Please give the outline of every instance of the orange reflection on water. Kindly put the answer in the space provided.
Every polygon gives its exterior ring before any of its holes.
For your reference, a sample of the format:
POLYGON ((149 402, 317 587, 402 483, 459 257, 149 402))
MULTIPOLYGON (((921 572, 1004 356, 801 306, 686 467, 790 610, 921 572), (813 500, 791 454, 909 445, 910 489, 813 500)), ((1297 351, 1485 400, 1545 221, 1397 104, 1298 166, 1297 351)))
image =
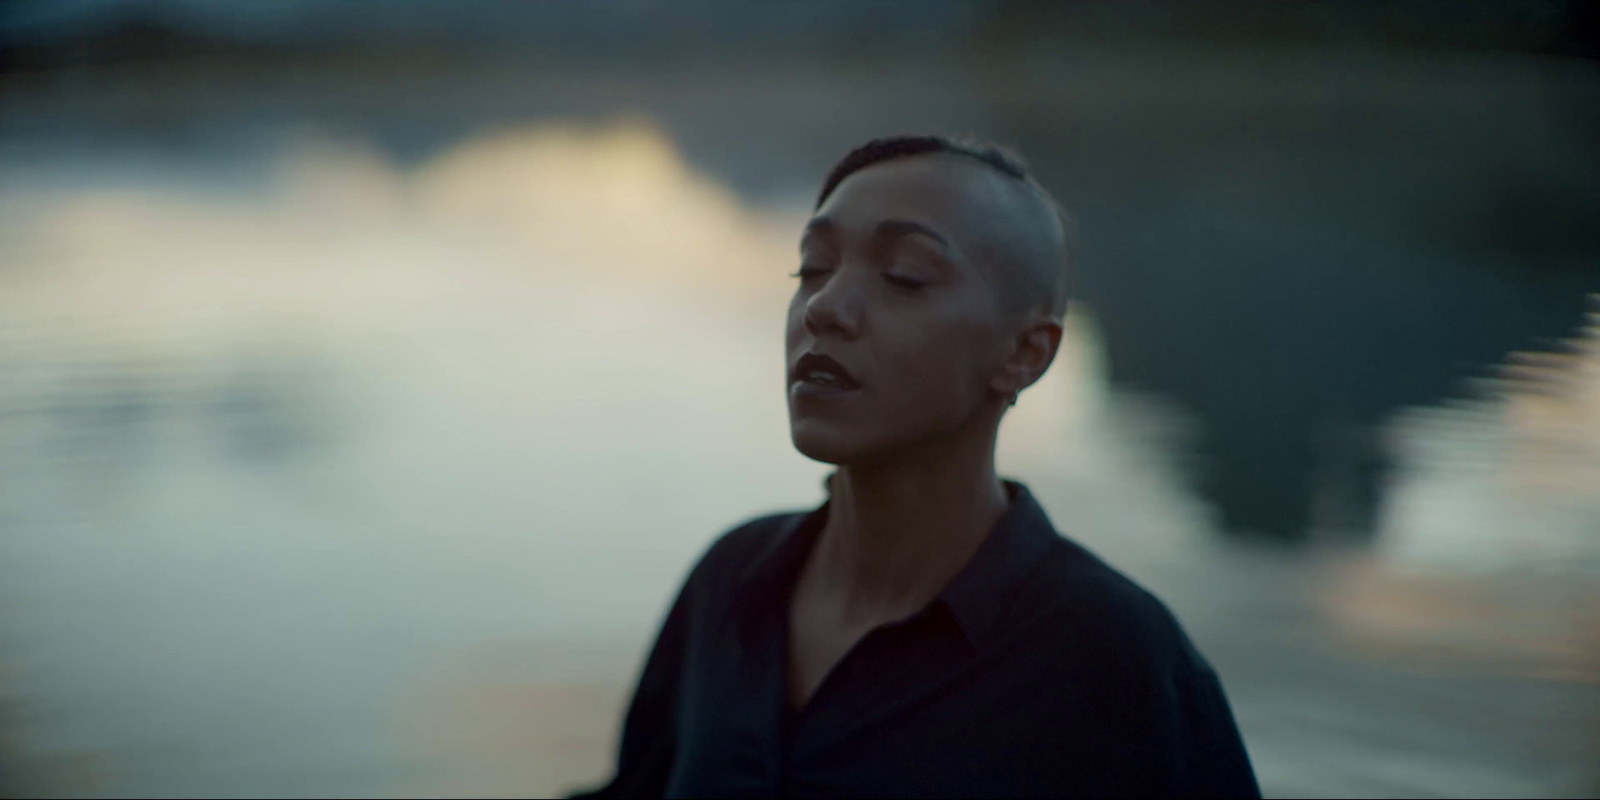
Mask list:
POLYGON ((1591 325, 1582 336, 1570 342, 1570 350, 1560 353, 1515 353, 1504 372, 1517 389, 1508 397, 1507 422, 1514 434, 1505 480, 1517 494, 1533 500, 1556 503, 1589 501, 1600 506, 1600 406, 1600 313, 1590 314, 1591 325))
POLYGON ((1453 410, 1414 410, 1391 425, 1405 468, 1390 490, 1378 545, 1369 553, 1330 557, 1320 591, 1327 617, 1346 643, 1374 657, 1443 672, 1484 672, 1600 685, 1600 584, 1593 571, 1600 565, 1600 329, 1600 315, 1591 315, 1591 324, 1560 353, 1514 353, 1482 397, 1456 405, 1453 410))

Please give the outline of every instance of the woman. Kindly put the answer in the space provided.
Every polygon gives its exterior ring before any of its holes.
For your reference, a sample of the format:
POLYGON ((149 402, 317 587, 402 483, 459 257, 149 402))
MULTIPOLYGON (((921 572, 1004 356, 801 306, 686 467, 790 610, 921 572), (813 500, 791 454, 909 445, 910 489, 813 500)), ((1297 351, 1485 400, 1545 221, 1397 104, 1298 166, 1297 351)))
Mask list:
POLYGON ((828 175, 802 239, 798 287, 789 308, 786 341, 791 438, 801 454, 839 467, 826 481, 830 499, 817 510, 756 518, 723 535, 692 569, 650 653, 625 720, 615 778, 590 796, 1259 796, 1255 778, 1217 677, 1160 601, 1062 535, 1022 484, 998 478, 993 461, 998 427, 1007 407, 1050 366, 1060 342, 1067 295, 1067 237, 1057 205, 1016 159, 988 146, 923 135, 874 140, 847 155, 828 175))

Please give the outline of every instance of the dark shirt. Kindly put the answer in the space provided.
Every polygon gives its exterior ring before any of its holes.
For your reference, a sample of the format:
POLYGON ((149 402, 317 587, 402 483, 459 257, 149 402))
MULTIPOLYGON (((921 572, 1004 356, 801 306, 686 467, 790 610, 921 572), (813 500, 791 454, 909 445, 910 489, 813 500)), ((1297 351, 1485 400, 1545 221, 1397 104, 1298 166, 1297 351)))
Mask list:
POLYGON ((1159 600, 1077 544, 1060 536, 1024 485, 1006 481, 1011 506, 966 566, 924 610, 901 622, 872 629, 837 663, 800 712, 790 712, 787 697, 788 603, 801 568, 826 519, 828 508, 756 518, 723 535, 692 569, 653 647, 626 715, 615 777, 609 784, 583 797, 1158 796, 1259 797, 1259 789, 1218 678, 1159 600))

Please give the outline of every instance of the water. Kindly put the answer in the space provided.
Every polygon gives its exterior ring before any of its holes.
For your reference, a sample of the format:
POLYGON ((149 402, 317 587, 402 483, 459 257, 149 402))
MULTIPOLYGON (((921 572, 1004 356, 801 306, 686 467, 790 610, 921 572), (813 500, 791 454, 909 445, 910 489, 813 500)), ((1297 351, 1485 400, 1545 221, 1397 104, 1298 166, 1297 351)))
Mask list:
MULTIPOLYGON (((210 157, 144 145, 55 142, 12 132, 0 167, 0 620, 3 760, 22 792, 116 796, 546 794, 603 776, 627 685, 677 583, 713 535, 754 514, 818 503, 826 469, 789 448, 782 390, 781 327, 809 175, 750 190, 690 159, 698 93, 634 104, 642 89, 543 88, 544 97, 607 98, 632 111, 598 120, 551 112, 490 121, 413 163, 397 163, 379 141, 330 126, 264 124, 252 137, 225 130, 210 157)), ((1053 370, 1024 396, 1002 430, 1001 471, 1027 482, 1061 527, 1167 599, 1223 676, 1266 792, 1281 795, 1592 795, 1600 704, 1600 503, 1600 357, 1593 325, 1583 349, 1477 400, 1403 410, 1383 422, 1397 464, 1369 547, 1325 529, 1305 548, 1252 545, 1221 535, 1219 515, 1190 484, 1197 419, 1167 399, 1113 385, 1103 313, 1077 304, 1053 370)), ((898 112, 862 103, 863 121, 981 118, 982 111, 903 90, 902 77, 848 91, 825 76, 795 86, 901 97, 898 112)))

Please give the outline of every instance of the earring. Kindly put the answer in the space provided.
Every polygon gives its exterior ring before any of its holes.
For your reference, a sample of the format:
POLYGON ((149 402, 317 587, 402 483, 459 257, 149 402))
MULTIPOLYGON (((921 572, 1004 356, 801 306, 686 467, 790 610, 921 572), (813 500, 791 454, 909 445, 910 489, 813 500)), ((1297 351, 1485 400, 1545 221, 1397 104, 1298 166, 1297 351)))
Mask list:
POLYGON ((1008 405, 1015 406, 1017 402, 1019 393, 1017 390, 1011 393, 1008 405))

